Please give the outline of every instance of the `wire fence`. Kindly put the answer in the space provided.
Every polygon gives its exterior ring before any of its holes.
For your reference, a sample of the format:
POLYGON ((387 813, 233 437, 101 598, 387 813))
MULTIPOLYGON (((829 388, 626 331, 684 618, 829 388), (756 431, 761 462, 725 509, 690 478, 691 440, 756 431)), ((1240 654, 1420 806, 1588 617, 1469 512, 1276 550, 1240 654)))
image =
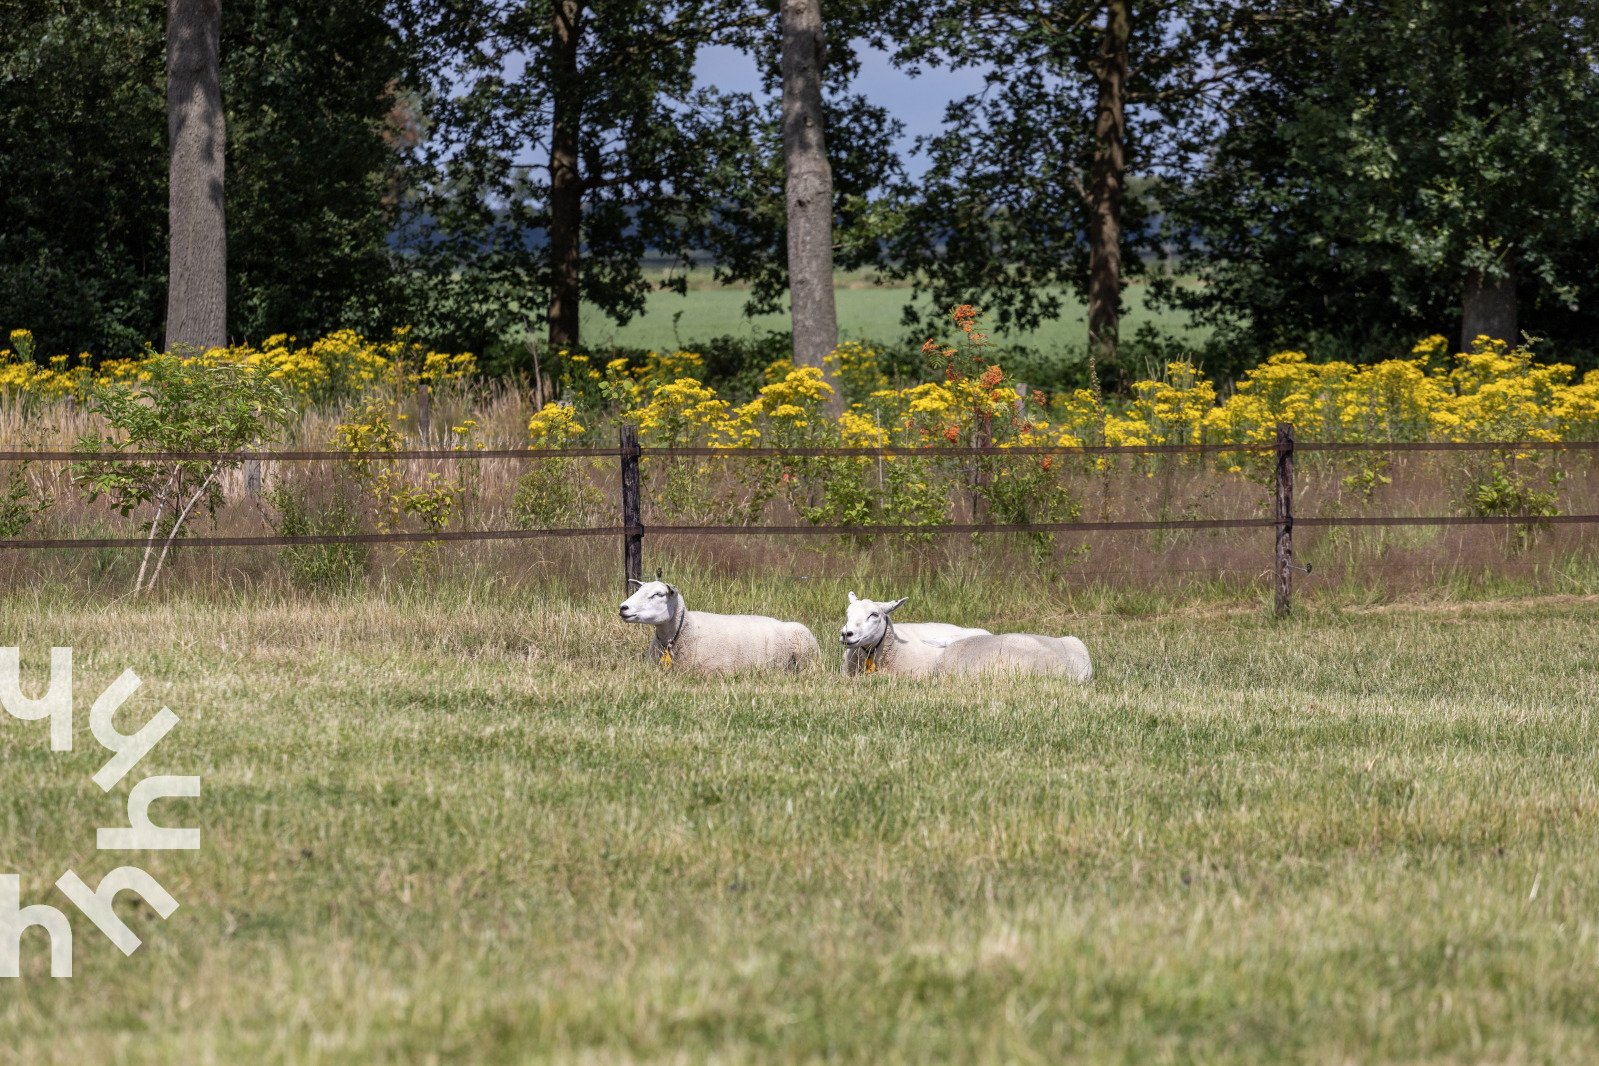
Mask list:
MULTIPOLYGON (((75 463, 201 462, 234 463, 341 461, 618 459, 621 473, 618 524, 552 528, 320 534, 178 537, 170 546, 200 548, 472 543, 603 537, 621 538, 625 576, 640 578, 643 537, 859 537, 883 535, 941 536, 967 534, 1110 534, 1136 532, 1274 529, 1276 558, 1266 571, 1276 576, 1278 613, 1288 612, 1294 570, 1311 573, 1293 562, 1293 528, 1388 527, 1471 527, 1580 526, 1599 523, 1599 514, 1524 514, 1334 516, 1294 517, 1294 452, 1594 452, 1599 441, 1367 442, 1294 442, 1292 425, 1279 424, 1275 441, 1161 445, 725 448, 640 446, 635 426, 622 426, 617 447, 430 449, 367 451, 272 449, 232 451, 92 451, 11 448, 0 452, 0 461, 65 461, 75 463), (639 463, 649 459, 714 458, 743 461, 833 457, 942 459, 967 457, 1227 455, 1244 451, 1276 455, 1273 516, 1006 523, 983 522, 721 525, 645 524, 641 518, 639 463)), ((150 549, 156 538, 147 536, 0 538, 0 549, 150 549)), ((1252 567, 1179 568, 1184 572, 1262 572, 1252 567)), ((1378 569, 1383 564, 1366 564, 1357 568, 1378 569)), ((1334 570, 1357 569, 1335 563, 1334 570)))
MULTIPOLYGON (((1225 454, 1232 451, 1281 451, 1278 441, 1219 444, 1068 446, 732 448, 698 447, 660 448, 625 444, 613 447, 438 449, 363 451, 284 449, 229 451, 95 451, 20 449, 0 451, 0 461, 42 460, 83 462, 262 461, 478 460, 588 458, 620 458, 626 463, 652 458, 717 457, 742 460, 827 457, 1116 456, 1225 454)), ((608 526, 505 530, 368 533, 328 535, 187 537, 174 541, 175 546, 206 547, 305 546, 349 544, 504 541, 550 538, 657 535, 718 536, 861 536, 887 534, 1075 533, 1270 528, 1284 524, 1282 517, 1031 523, 966 523, 818 525, 643 525, 640 521, 608 526)), ((1294 442, 1289 449, 1295 452, 1395 451, 1599 451, 1599 442, 1504 441, 1498 442, 1294 442)), ((1534 518, 1511 516, 1357 516, 1289 518, 1289 523, 1304 527, 1458 526, 1523 525, 1534 518)), ((16 549, 81 549, 145 547, 149 538, 18 538, 0 540, 0 547, 16 549)), ((1599 523, 1599 514, 1541 516, 1535 520, 1552 524, 1599 523)))
MULTIPOLYGON (((928 458, 983 456, 1028 456, 1213 455, 1252 451, 1271 453, 1278 448, 1274 441, 1217 444, 1065 446, 1061 445, 767 448, 683 446, 664 448, 642 445, 635 447, 428 449, 377 451, 352 451, 301 449, 225 451, 88 451, 40 449, 15 449, 0 451, 0 461, 296 461, 440 460, 541 459, 636 456, 640 458, 711 457, 748 460, 783 458, 909 456, 928 458)), ((1599 441, 1533 441, 1493 442, 1295 442, 1295 452, 1556 451, 1599 451, 1599 441)))

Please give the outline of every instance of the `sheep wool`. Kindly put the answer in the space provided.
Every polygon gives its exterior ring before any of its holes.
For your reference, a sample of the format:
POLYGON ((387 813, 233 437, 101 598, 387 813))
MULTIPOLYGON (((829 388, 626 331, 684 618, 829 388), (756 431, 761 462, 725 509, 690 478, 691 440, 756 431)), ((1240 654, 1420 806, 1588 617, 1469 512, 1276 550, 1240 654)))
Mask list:
POLYGON ((895 623, 890 616, 908 600, 882 602, 859 599, 851 591, 844 625, 840 631, 840 641, 845 648, 842 670, 845 675, 884 673, 907 676, 919 676, 930 672, 947 645, 968 636, 988 634, 986 630, 961 627, 946 623, 895 623))
POLYGON ((991 670, 1064 676, 1084 683, 1092 678, 1092 666, 1088 651, 1081 640, 1073 636, 1053 637, 1034 634, 1002 634, 967 638, 952 643, 938 660, 935 672, 942 675, 961 675, 991 670))
POLYGON ((665 670, 689 670, 705 673, 724 673, 753 668, 776 668, 798 670, 819 656, 819 647, 813 634, 801 623, 754 615, 724 615, 688 610, 680 591, 663 581, 643 582, 619 610, 624 621, 655 626, 648 656, 665 670))

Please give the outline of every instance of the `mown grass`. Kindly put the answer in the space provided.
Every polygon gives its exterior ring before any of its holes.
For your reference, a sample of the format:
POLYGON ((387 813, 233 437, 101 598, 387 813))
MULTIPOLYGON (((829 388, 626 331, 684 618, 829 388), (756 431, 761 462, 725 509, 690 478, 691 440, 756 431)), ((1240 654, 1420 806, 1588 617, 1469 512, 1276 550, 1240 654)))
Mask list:
POLYGON ((1003 583, 926 582, 913 616, 1082 635, 1097 659, 1091 686, 1025 679, 933 683, 835 675, 843 581, 692 577, 697 606, 770 610, 811 623, 828 653, 826 668, 794 677, 661 675, 637 659, 648 634, 614 620, 615 595, 570 582, 514 589, 483 580, 393 585, 338 597, 195 591, 144 605, 12 588, 0 602, 6 642, 23 644, 26 678, 40 679, 51 643, 77 648, 78 738, 72 754, 49 754, 44 725, 0 718, 0 765, 6 774, 0 871, 22 873, 24 902, 67 903, 49 885, 70 865, 91 883, 123 861, 150 869, 183 905, 166 923, 122 905, 146 946, 125 960, 82 919, 75 920, 76 977, 51 981, 39 932, 27 935, 23 972, 0 999, 0 1063, 326 1063, 1102 1061, 1571 1061, 1599 1058, 1599 741, 1594 597, 1350 611, 1313 604, 1282 624, 1253 609, 1071 616, 1061 599, 1003 583), (199 853, 96 854, 93 828, 118 824, 128 781, 106 797, 88 779, 103 759, 86 726, 88 702, 126 666, 147 679, 124 731, 165 703, 184 720, 135 773, 201 773, 203 799, 160 801, 156 820, 204 828, 199 853))
MULTIPOLYGON (((789 331, 788 311, 749 318, 743 314, 749 294, 745 287, 696 286, 683 296, 670 292, 654 292, 649 296, 645 314, 619 327, 593 307, 583 308, 582 336, 588 344, 614 344, 666 350, 726 335, 750 337, 772 330, 789 331)), ((881 343, 897 340, 906 333, 901 314, 912 293, 908 288, 871 285, 862 279, 839 278, 836 289, 838 326, 843 339, 864 338, 881 343)), ((1082 303, 1069 293, 1063 295, 1064 309, 1060 317, 1032 332, 997 335, 999 342, 1076 354, 1086 346, 1086 309, 1082 303)), ((1193 329, 1185 313, 1147 308, 1145 287, 1133 284, 1123 293, 1122 336, 1131 338, 1142 323, 1151 322, 1166 334, 1202 341, 1208 331, 1193 329)))

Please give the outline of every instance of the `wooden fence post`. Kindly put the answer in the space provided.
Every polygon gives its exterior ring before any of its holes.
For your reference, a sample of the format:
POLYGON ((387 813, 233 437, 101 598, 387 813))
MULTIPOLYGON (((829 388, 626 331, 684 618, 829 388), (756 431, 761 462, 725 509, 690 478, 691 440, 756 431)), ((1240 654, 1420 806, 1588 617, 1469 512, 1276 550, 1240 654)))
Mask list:
POLYGON ((1291 569, 1292 563, 1294 426, 1289 423, 1277 423, 1276 430, 1275 513, 1276 531, 1275 565, 1276 577, 1275 614, 1279 617, 1286 617, 1291 611, 1291 569))
MULTIPOLYGON (((638 431, 636 426, 624 424, 618 429, 621 451, 623 552, 625 579, 642 580, 642 541, 643 531, 641 518, 638 431)), ((631 585, 626 587, 626 594, 631 594, 631 585)))

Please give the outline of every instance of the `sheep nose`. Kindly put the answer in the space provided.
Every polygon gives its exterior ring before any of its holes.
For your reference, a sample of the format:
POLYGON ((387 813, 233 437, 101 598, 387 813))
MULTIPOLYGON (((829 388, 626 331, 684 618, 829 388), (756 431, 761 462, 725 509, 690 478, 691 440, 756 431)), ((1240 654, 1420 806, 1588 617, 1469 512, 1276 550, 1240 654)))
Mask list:
POLYGON ((619 614, 622 618, 626 619, 629 613, 629 609, 625 606, 619 608, 619 614))

